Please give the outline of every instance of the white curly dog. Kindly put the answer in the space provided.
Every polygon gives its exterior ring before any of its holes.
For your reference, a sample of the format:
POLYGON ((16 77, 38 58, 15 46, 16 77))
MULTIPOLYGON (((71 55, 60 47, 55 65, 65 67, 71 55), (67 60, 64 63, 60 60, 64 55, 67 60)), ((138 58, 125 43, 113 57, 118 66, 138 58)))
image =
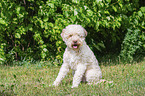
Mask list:
POLYGON ((63 63, 60 69, 60 71, 56 79, 53 84, 54 86, 58 86, 63 78, 66 76, 69 70, 70 69, 74 70, 74 74, 72 88, 77 87, 81 81, 87 81, 89 85, 90 84, 95 83, 100 81, 102 77, 102 73, 100 68, 98 64, 98 62, 94 54, 86 43, 85 40, 86 35, 87 37, 87 31, 80 25, 70 25, 63 29, 63 30, 61 34, 62 37, 64 42, 66 43, 67 47, 65 50, 63 57, 63 63))

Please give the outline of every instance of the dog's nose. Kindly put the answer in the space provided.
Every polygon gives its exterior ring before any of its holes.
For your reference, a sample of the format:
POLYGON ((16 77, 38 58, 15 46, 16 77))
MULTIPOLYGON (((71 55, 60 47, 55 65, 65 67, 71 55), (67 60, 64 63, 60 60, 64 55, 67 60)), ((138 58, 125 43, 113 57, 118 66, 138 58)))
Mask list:
POLYGON ((75 43, 77 43, 77 40, 72 41, 75 43))

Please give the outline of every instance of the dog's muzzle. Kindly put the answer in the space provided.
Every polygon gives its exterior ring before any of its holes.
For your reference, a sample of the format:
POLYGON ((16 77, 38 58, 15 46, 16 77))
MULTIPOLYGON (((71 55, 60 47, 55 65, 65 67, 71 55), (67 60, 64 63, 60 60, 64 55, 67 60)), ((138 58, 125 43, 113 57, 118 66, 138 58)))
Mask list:
POLYGON ((79 45, 78 41, 73 41, 72 48, 77 49, 79 48, 80 44, 79 45))

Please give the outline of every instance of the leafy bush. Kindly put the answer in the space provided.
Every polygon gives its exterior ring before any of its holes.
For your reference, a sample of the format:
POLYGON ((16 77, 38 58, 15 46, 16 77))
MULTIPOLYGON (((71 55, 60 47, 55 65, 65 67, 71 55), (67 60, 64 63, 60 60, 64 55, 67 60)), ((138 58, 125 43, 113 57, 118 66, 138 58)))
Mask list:
MULTIPOLYGON (((114 52, 118 53, 122 50, 121 52, 121 56, 130 58, 138 49, 142 49, 142 47, 144 40, 144 34, 142 29, 144 29, 144 6, 144 1, 135 0, 129 1, 131 0, 118 0, 120 1, 112 0, 92 0, 94 1, 88 0, 48 0, 19 0, 21 1, 15 0, 2 0, 0 3, 0 34, 0 61, 1 65, 4 62, 10 64, 15 60, 20 60, 23 58, 30 60, 32 59, 39 60, 55 60, 55 58, 61 62, 62 62, 62 56, 64 49, 66 46, 62 40, 60 34, 63 28, 70 24, 79 24, 83 26, 88 31, 88 35, 86 39, 88 44, 95 53, 102 54, 106 54, 109 52, 114 52), (127 49, 133 47, 127 45, 128 43, 127 38, 135 42, 139 41, 142 43, 136 46, 139 46, 139 48, 127 49), (135 37, 138 33, 141 37, 135 37), (127 55, 128 51, 129 51, 133 51, 127 55), (122 49, 121 48, 121 44, 123 41, 122 49), (130 35, 132 31, 134 35, 130 35), (138 22, 138 25, 133 23, 138 22), (135 19, 137 15, 137 19, 133 20, 135 19)), ((137 45, 135 43, 131 43, 132 46, 137 45)))
POLYGON ((127 32, 122 45, 122 48, 120 56, 121 57, 126 61, 131 61, 129 62, 133 61, 133 57, 134 55, 137 51, 138 50, 142 50, 142 52, 144 51, 145 47, 145 31, 144 33, 145 27, 145 7, 141 7, 139 11, 138 12, 134 12, 132 16, 129 19, 130 26, 127 30, 127 32))

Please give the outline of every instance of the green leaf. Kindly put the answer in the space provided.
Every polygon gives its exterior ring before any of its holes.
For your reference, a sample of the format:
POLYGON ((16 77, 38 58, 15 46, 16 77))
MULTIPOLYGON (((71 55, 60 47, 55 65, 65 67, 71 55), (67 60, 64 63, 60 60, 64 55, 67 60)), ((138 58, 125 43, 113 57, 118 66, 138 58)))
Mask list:
POLYGON ((118 17, 118 21, 122 21, 122 18, 120 17, 118 17))
POLYGON ((52 3, 48 3, 48 5, 52 8, 54 8, 54 4, 52 3))
POLYGON ((140 8, 142 12, 145 12, 145 7, 142 7, 140 8))
POLYGON ((44 59, 46 57, 46 53, 42 52, 41 53, 41 57, 44 59))
POLYGON ((116 12, 117 12, 117 8, 114 6, 112 6, 113 10, 116 12))
POLYGON ((46 17, 42 20, 46 22, 48 21, 48 17, 46 17))
POLYGON ((79 0, 72 0, 73 3, 79 3, 81 1, 79 0))
POLYGON ((102 2, 102 0, 96 0, 97 3, 102 2))
POLYGON ((49 26, 52 27, 55 25, 52 23, 48 23, 49 26))
POLYGON ((99 45, 99 46, 103 48, 105 48, 105 46, 103 42, 97 44, 99 45))
POLYGON ((21 38, 20 34, 18 33, 16 33, 15 36, 15 38, 21 38))
POLYGON ((78 14, 77 10, 75 8, 74 12, 74 16, 78 14))
POLYGON ((42 40, 40 40, 39 43, 42 44, 45 42, 42 40))
POLYGON ((141 11, 138 11, 138 14, 141 18, 142 16, 143 15, 141 11))
POLYGON ((42 20, 39 20, 41 28, 44 28, 44 25, 42 20))
POLYGON ((34 25, 30 24, 29 23, 28 28, 31 32, 33 30, 33 26, 34 25))
POLYGON ((16 9, 16 13, 19 14, 20 10, 20 7, 17 7, 16 9))
POLYGON ((0 19, 0 24, 7 25, 7 23, 5 22, 6 21, 1 18, 0 19))
POLYGON ((110 14, 108 10, 103 12, 106 14, 110 14))
POLYGON ((49 51, 45 48, 42 50, 45 52, 49 51))
POLYGON ((137 19, 135 19, 134 22, 134 24, 138 25, 138 23, 139 23, 137 19))
POLYGON ((87 14, 90 16, 94 15, 93 14, 93 11, 89 10, 87 10, 87 14))
POLYGON ((88 18, 86 18, 86 19, 89 24, 91 20, 88 18))
POLYGON ((73 22, 76 20, 76 16, 72 16, 71 19, 73 22))
POLYGON ((145 44, 143 44, 144 50, 145 48, 145 44))
POLYGON ((109 3, 112 1, 110 0, 105 0, 109 3))
POLYGON ((0 61, 4 61, 4 59, 2 58, 0 58, 0 61))
POLYGON ((65 11, 64 14, 67 18, 69 16, 68 11, 65 11))
POLYGON ((141 31, 139 29, 135 29, 134 32, 137 33, 141 31))
POLYGON ((82 12, 81 15, 83 18, 86 18, 86 14, 85 16, 82 12))
POLYGON ((108 19, 106 20, 110 20, 110 16, 105 17, 108 19))
POLYGON ((96 29, 98 29, 100 24, 100 21, 97 21, 96 24, 96 29))
POLYGON ((123 6, 120 2, 119 4, 122 9, 123 6))

